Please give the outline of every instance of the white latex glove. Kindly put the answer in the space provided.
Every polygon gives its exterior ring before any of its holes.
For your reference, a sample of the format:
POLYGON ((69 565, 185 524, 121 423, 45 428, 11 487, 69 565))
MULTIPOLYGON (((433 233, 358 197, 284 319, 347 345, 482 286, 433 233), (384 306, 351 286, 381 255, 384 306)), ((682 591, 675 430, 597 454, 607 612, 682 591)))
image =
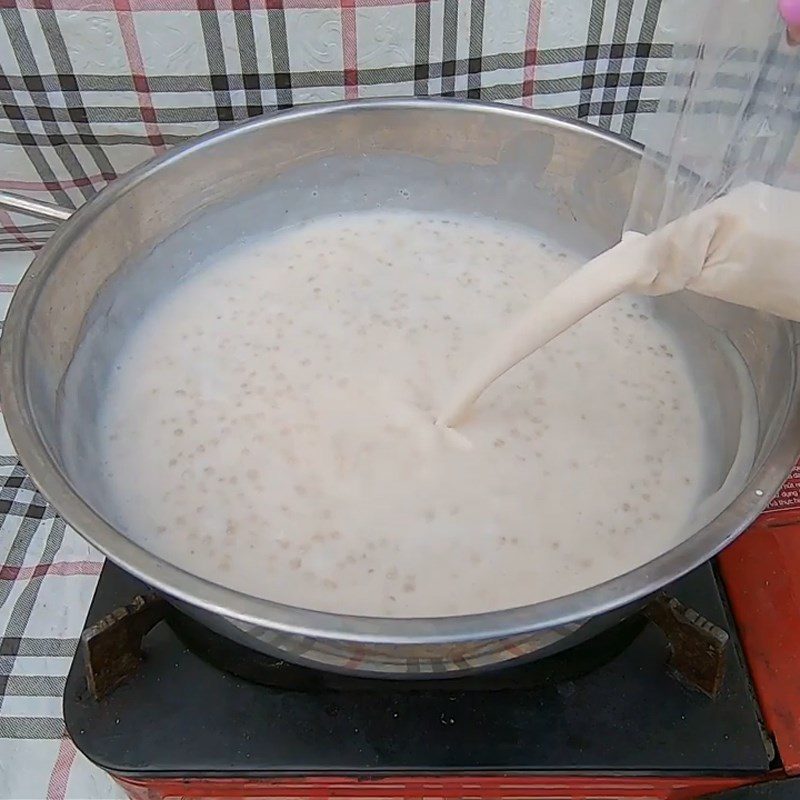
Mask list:
POLYGON ((484 353, 471 365, 437 414, 438 425, 454 426, 481 394, 498 377, 592 311, 624 291, 650 295, 661 295, 685 289, 800 322, 800 192, 778 189, 759 183, 746 185, 648 235, 628 233, 618 245, 600 254, 559 284, 493 340, 484 353))
POLYGON ((686 288, 701 294, 771 313, 800 322, 800 193, 752 182, 646 236, 629 233, 623 241, 599 258, 613 258, 633 269, 637 276, 630 285, 629 291, 652 295, 660 295, 686 288))

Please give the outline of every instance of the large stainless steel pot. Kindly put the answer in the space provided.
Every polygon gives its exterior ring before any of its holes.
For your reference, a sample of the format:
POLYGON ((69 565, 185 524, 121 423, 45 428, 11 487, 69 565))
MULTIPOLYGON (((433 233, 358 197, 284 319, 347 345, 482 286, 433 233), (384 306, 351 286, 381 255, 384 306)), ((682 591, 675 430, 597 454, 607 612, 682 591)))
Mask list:
MULTIPOLYGON (((112 560, 158 589, 201 622, 249 646, 295 661, 332 669, 403 677, 483 669, 565 648, 621 619, 652 593, 703 562, 729 543, 755 518, 795 462, 800 446, 795 328, 787 322, 685 293, 657 301, 658 313, 679 332, 694 365, 696 382, 708 412, 709 440, 717 458, 706 490, 710 493, 723 482, 740 447, 741 416, 758 416, 753 459, 723 510, 684 543, 642 567, 585 591, 523 608, 469 616, 421 620, 348 617, 289 607, 246 595, 191 574, 141 548, 117 529, 96 480, 98 465, 93 453, 94 421, 104 381, 127 331, 145 306, 193 267, 192 253, 217 248, 248 231, 272 229, 332 210, 398 206, 494 215, 503 220, 546 227, 588 255, 617 241, 628 209, 641 150, 608 133, 552 117, 503 106, 448 101, 390 100, 305 108, 258 119, 199 138, 139 168, 103 191, 74 214, 26 202, 27 211, 66 220, 30 267, 11 303, 0 351, 0 393, 11 438, 32 478, 67 521, 112 560), (737 349, 756 405, 748 406, 727 355, 737 349), (76 349, 84 339, 90 349, 89 365, 75 376, 70 368, 76 349)), ((13 206, 17 201, 6 194, 0 200, 13 206)))

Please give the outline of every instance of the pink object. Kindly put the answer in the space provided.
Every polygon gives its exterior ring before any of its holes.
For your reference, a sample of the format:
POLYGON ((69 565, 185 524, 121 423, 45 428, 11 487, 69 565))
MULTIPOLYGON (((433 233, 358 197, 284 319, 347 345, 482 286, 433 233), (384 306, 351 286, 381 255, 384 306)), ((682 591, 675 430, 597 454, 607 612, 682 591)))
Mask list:
POLYGON ((800 27, 800 0, 779 0, 778 4, 779 12, 783 18, 790 27, 800 27))

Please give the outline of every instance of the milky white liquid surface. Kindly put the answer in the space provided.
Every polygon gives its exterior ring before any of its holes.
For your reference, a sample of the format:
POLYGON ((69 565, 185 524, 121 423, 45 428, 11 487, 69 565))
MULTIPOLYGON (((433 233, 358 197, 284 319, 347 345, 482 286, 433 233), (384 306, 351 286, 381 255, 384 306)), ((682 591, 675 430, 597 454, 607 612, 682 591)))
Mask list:
POLYGON ((121 525, 135 541, 183 568, 244 592, 298 606, 342 613, 395 616, 453 615, 525 605, 589 587, 644 563, 684 540, 704 476, 704 432, 700 411, 683 359, 670 332, 650 317, 648 299, 619 297, 556 339, 487 389, 456 432, 433 425, 435 412, 492 332, 499 330, 577 267, 581 261, 529 232, 481 220, 394 213, 340 215, 227 249, 165 296, 142 318, 121 355, 101 416, 102 446, 108 485, 121 525))

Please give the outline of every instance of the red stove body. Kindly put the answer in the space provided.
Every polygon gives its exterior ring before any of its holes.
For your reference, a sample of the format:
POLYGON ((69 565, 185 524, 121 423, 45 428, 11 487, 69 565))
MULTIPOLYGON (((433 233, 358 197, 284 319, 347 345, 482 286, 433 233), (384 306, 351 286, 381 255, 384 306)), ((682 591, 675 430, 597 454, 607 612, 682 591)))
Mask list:
MULTIPOLYGON (((77 691, 88 712, 75 710, 68 685, 64 703, 68 728, 80 749, 111 773, 134 800, 189 798, 494 798, 537 800, 693 800, 713 796, 750 798, 736 787, 758 786, 757 798, 800 798, 800 754, 800 470, 796 470, 768 511, 717 560, 717 580, 723 583, 729 605, 727 622, 746 664, 747 695, 762 730, 766 757, 739 764, 735 754, 705 765, 703 747, 716 753, 743 725, 733 722, 715 745, 713 735, 690 742, 693 725, 681 731, 679 722, 663 725, 663 742, 656 733, 654 752, 675 750, 676 758, 651 770, 647 763, 622 766, 610 756, 608 763, 593 755, 592 728, 604 729, 603 739, 613 738, 613 712, 610 728, 585 701, 585 739, 563 758, 570 766, 537 758, 540 741, 549 731, 553 737, 573 736, 561 717, 573 715, 571 699, 582 690, 581 678, 570 684, 572 689, 546 687, 531 706, 547 718, 549 703, 555 702, 556 713, 531 733, 516 717, 513 702, 498 723, 485 709, 474 717, 475 703, 454 712, 472 726, 474 767, 470 768, 461 756, 462 738, 441 747, 440 738, 451 735, 443 715, 440 735, 425 716, 426 705, 415 706, 418 726, 411 719, 397 747, 418 734, 418 753, 432 752, 429 760, 410 756, 393 772, 393 752, 380 741, 362 742, 363 729, 353 728, 350 737, 360 740, 355 748, 337 726, 342 716, 368 728, 361 700, 338 694, 338 712, 305 725, 298 741, 330 738, 332 748, 314 755, 316 762, 292 760, 298 744, 276 754, 275 763, 263 764, 260 759, 308 709, 309 697, 289 690, 285 719, 280 710, 262 719, 251 698, 236 712, 241 725, 266 733, 266 738, 242 756, 242 738, 226 744, 227 732, 219 728, 219 749, 233 748, 238 755, 215 761, 212 749, 180 772, 168 762, 152 764, 155 751, 136 743, 121 754, 87 740, 85 727, 76 734, 77 725, 104 727, 104 716, 120 713, 117 725, 128 716, 114 707, 144 679, 137 676, 99 704, 77 691), (522 753, 533 751, 531 763, 520 768, 503 754, 516 748, 522 753), (490 765, 481 762, 484 745, 498 754, 490 765), (503 719, 518 732, 504 745, 503 719)), ((689 703, 676 720, 715 712, 713 701, 680 687, 669 698, 663 689, 650 699, 653 704, 689 703)), ((175 724, 170 716, 180 712, 180 702, 174 707, 153 708, 152 725, 175 724)), ((209 733, 187 722, 187 729, 177 736, 176 748, 192 749, 192 737, 209 733)), ((632 751, 651 748, 649 733, 637 734, 635 728, 623 740, 632 751)), ((387 706, 396 718, 413 701, 400 699, 387 706)), ((236 692, 273 692, 269 688, 240 685, 236 692)), ((378 708, 386 700, 382 693, 364 702, 378 708)), ((617 694, 635 694, 636 688, 623 681, 617 694)), ((142 665, 143 674, 156 662, 153 656, 142 665)), ((621 656, 599 671, 614 670, 621 656)), ((147 740, 151 731, 140 730, 140 736, 147 740)), ((629 725, 620 712, 620 728, 629 725)), ((201 724, 213 721, 211 711, 201 724)), ((724 716, 725 700, 717 709, 724 716)), ((647 710, 639 699, 642 717, 647 710)), ((215 670, 204 663, 201 670, 215 670)))
MULTIPOLYGON (((753 783, 747 779, 710 778, 683 776, 674 778, 589 776, 523 776, 493 777, 467 776, 457 777, 416 776, 404 778, 350 779, 331 777, 310 778, 306 777, 284 780, 208 779, 175 779, 159 781, 135 781, 115 776, 132 800, 178 800, 184 798, 215 800, 235 798, 243 800, 334 798, 348 799, 399 798, 410 800, 475 800, 697 800, 714 796, 753 783)), ((800 797, 800 787, 796 787, 794 797, 800 797)))

